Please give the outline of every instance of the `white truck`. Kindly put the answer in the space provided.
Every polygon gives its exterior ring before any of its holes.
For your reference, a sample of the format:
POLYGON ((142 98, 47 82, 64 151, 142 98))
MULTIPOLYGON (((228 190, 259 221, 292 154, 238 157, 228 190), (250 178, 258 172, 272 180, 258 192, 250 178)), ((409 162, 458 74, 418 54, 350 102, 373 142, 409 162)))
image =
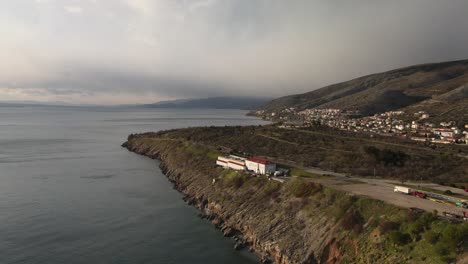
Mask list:
POLYGON ((402 193, 406 194, 410 194, 414 191, 412 189, 407 187, 401 186, 395 186, 394 188, 394 192, 402 193))

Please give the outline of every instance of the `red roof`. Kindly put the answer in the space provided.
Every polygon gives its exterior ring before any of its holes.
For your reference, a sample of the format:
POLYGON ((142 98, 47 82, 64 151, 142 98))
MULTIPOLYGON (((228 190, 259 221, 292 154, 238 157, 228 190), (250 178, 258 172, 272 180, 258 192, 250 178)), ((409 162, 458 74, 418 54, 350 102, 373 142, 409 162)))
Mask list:
POLYGON ((267 160, 263 158, 255 157, 251 157, 253 158, 249 158, 248 161, 256 162, 257 163, 261 164, 265 164, 265 165, 269 163, 268 160, 267 160))

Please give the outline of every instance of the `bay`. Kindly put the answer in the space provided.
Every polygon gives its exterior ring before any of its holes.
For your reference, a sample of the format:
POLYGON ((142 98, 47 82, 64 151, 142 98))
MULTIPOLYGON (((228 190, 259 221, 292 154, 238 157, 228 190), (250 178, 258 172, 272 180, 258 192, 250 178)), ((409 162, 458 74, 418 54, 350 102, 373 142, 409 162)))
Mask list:
POLYGON ((256 259, 250 253, 233 251, 233 241, 226 238, 209 223, 197 217, 197 211, 183 202, 181 194, 175 191, 159 169, 157 161, 131 153, 120 146, 128 134, 192 126, 231 125, 256 125, 264 122, 244 115, 246 111, 236 110, 188 109, 183 110, 112 107, 0 107, 0 263, 12 264, 17 263, 179 263, 255 263, 256 259))

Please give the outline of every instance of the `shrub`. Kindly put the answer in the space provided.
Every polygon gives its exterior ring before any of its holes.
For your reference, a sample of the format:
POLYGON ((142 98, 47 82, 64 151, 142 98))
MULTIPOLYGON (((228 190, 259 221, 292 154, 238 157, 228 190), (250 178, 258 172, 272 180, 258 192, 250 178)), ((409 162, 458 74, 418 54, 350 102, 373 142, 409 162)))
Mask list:
POLYGON ((366 146, 364 149, 365 153, 375 158, 376 161, 380 160, 379 159, 380 153, 380 149, 377 148, 373 146, 366 146))
POLYGON ((342 220, 342 227, 347 230, 361 230, 362 232, 362 225, 364 221, 364 220, 361 214, 356 210, 349 210, 344 216, 342 220))
POLYGON ((338 198, 335 196, 334 195, 335 201, 333 204, 333 215, 338 219, 342 218, 343 216, 349 209, 353 204, 353 202, 354 202, 352 197, 348 195, 343 195, 339 196, 338 194, 338 198))
POLYGON ((358 234, 362 233, 363 229, 363 228, 362 224, 356 224, 355 226, 354 224, 353 231, 357 234, 358 234))
POLYGON ((393 231, 399 229, 400 224, 396 222, 390 221, 381 221, 379 225, 379 229, 382 234, 385 234, 389 232, 389 231, 393 231))
POLYGON ((232 184, 235 188, 239 188, 243 185, 245 181, 245 177, 244 177, 240 175, 237 176, 232 178, 231 180, 232 184))
POLYGON ((233 171, 226 170, 220 175, 224 176, 223 179, 224 185, 227 187, 233 187, 238 189, 239 188, 243 185, 246 180, 246 176, 233 171))
POLYGON ((434 248, 435 251, 438 255, 443 256, 448 255, 450 252, 451 251, 449 246, 447 244, 439 242, 439 243, 436 244, 434 248))
POLYGON ((307 197, 314 193, 318 192, 322 189, 322 185, 311 182, 308 182, 302 179, 298 178, 291 180, 289 184, 288 183, 288 188, 291 194, 296 197, 301 198, 307 197))
POLYGON ((424 212, 425 213, 421 214, 417 221, 420 222, 424 229, 428 229, 432 223, 436 220, 437 220, 437 215, 432 214, 434 213, 424 212))
POLYGON ((453 192, 449 190, 445 190, 443 193, 443 194, 448 195, 453 195, 453 192))
POLYGON ((417 220, 421 214, 420 212, 414 211, 408 211, 406 217, 406 221, 410 223, 411 223, 417 220))
POLYGON ((408 234, 400 232, 401 231, 391 231, 388 236, 390 242, 396 245, 405 245, 410 241, 410 237, 408 234))
POLYGON ((412 237, 414 241, 419 240, 420 236, 419 237, 420 233, 424 230, 424 224, 420 221, 416 221, 408 225, 407 230, 412 237))
POLYGON ((382 163, 386 166, 393 165, 393 166, 402 167, 404 166, 409 157, 405 152, 401 151, 394 151, 389 149, 385 149, 381 150, 373 146, 369 146, 364 148, 364 152, 375 159, 376 163, 382 163))
POLYGON ((207 157, 213 160, 217 160, 218 156, 219 156, 219 154, 215 152, 207 152, 207 157))
POLYGON ((268 182, 265 186, 263 191, 266 196, 270 196, 278 192, 278 191, 281 187, 281 183, 280 183, 276 181, 268 181, 268 182))
POLYGON ((424 213, 418 215, 415 219, 410 219, 413 221, 407 221, 411 223, 407 225, 407 230, 415 241, 419 240, 420 238, 420 234, 424 231, 429 229, 431 225, 437 218, 433 213, 424 212, 424 213))
POLYGON ((452 225, 448 225, 442 230, 441 234, 441 238, 439 242, 439 243, 443 242, 444 244, 449 245, 452 247, 456 247, 460 242, 464 242, 466 237, 468 236, 468 223, 463 223, 465 224, 452 225))
POLYGON ((439 234, 433 231, 429 231, 424 234, 424 238, 427 242, 431 244, 435 244, 438 240, 439 238, 439 234))

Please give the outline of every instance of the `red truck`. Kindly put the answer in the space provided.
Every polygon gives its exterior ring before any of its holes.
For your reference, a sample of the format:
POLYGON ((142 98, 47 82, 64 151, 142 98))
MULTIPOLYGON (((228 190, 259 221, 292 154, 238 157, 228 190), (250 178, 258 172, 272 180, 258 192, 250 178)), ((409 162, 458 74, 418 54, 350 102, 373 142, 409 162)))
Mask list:
POLYGON ((411 192, 412 195, 416 197, 423 198, 423 199, 427 197, 428 196, 424 193, 416 191, 411 192))

